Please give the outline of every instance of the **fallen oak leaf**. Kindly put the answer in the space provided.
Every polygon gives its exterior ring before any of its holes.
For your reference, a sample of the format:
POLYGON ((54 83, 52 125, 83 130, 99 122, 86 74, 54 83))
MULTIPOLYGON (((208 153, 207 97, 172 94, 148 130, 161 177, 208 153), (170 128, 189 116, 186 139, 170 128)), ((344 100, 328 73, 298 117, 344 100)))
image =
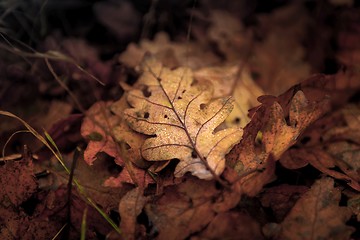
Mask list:
POLYGON ((259 168, 265 163, 271 153, 275 161, 279 160, 282 154, 297 141, 299 137, 307 127, 321 116, 328 111, 330 103, 328 97, 317 102, 309 102, 302 91, 297 91, 293 97, 289 101, 288 113, 284 111, 284 107, 276 101, 272 103, 264 103, 259 107, 253 115, 250 123, 244 128, 244 136, 240 144, 236 146, 232 152, 228 156, 228 160, 229 164, 234 166, 234 169, 240 173, 259 168), (260 132, 262 135, 261 145, 255 141, 260 132), (284 119, 289 115, 289 123, 284 119))
POLYGON ((291 146, 296 142, 299 136, 309 125, 320 117, 329 107, 329 101, 326 99, 318 103, 310 103, 306 98, 302 91, 298 91, 291 100, 289 112, 289 124, 288 126, 284 118, 284 114, 280 105, 275 102, 272 106, 271 115, 268 122, 263 129, 263 140, 267 154, 269 151, 274 155, 275 159, 279 159, 282 154, 291 146))
POLYGON ((128 93, 128 102, 133 107, 124 111, 124 116, 130 127, 139 132, 156 136, 146 139, 141 149, 142 155, 145 159, 153 161, 161 161, 175 159, 181 160, 175 170, 175 176, 180 177, 189 172, 202 179, 211 179, 221 174, 225 167, 225 155, 240 139, 242 135, 242 130, 235 128, 228 128, 214 133, 216 127, 222 123, 233 108, 233 101, 232 97, 222 98, 211 101, 212 95, 211 84, 198 83, 194 82, 191 69, 185 68, 179 68, 173 71, 164 67, 151 57, 144 59, 143 68, 144 72, 138 81, 148 87, 146 92, 135 89, 128 93))

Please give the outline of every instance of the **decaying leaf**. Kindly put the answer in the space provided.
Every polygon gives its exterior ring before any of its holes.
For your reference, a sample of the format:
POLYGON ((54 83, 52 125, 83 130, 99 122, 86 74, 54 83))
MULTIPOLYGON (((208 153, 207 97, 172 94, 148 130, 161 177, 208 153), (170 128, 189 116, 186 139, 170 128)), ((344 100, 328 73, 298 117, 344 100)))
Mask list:
POLYGON ((310 190, 303 195, 297 202, 285 219, 281 224, 281 230, 276 239, 339 239, 349 239, 350 236, 354 229, 346 225, 346 221, 350 218, 351 212, 348 208, 339 206, 341 194, 340 190, 334 187, 334 181, 329 178, 323 178, 314 183, 310 190))
POLYGON ((138 81, 147 87, 143 91, 134 89, 128 93, 128 101, 133 108, 128 109, 124 111, 125 118, 132 129, 145 134, 156 136, 145 140, 142 150, 142 155, 145 159, 153 161, 161 161, 175 159, 180 159, 174 174, 179 177, 188 172, 203 179, 210 179, 217 175, 221 174, 225 167, 225 155, 240 139, 242 135, 242 130, 235 128, 230 128, 219 131, 214 130, 226 119, 232 109, 232 97, 222 98, 211 101, 212 95, 211 83, 206 84, 194 82, 191 70, 187 68, 179 68, 173 71, 163 66, 151 58, 147 58, 143 64, 144 73, 138 81))

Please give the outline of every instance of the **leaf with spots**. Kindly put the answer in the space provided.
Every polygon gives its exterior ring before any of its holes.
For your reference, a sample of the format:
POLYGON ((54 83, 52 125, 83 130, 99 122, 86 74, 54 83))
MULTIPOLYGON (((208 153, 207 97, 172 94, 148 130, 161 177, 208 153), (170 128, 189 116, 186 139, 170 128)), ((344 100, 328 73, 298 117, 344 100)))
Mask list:
POLYGON ((145 141, 141 150, 142 156, 146 159, 152 161, 161 161, 175 159, 181 160, 175 170, 175 176, 180 177, 188 172, 202 179, 211 179, 221 174, 225 167, 225 155, 241 139, 242 130, 238 128, 230 128, 217 131, 217 127, 223 122, 233 109, 233 99, 228 97, 212 100, 213 90, 211 83, 194 81, 192 71, 187 68, 180 68, 173 70, 164 67, 152 58, 146 57, 142 65, 143 73, 138 82, 143 86, 143 90, 136 89, 129 91, 127 99, 132 108, 124 110, 124 116, 130 127, 139 132, 153 136, 145 141))

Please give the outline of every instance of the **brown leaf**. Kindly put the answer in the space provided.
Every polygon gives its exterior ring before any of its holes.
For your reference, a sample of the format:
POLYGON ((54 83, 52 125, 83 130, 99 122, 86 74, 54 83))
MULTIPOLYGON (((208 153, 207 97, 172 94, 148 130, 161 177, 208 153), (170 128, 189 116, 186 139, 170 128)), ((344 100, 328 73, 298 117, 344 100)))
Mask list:
POLYGON ((88 145, 84 153, 84 159, 90 166, 96 159, 96 154, 100 152, 105 152, 110 156, 115 158, 115 160, 119 165, 123 165, 123 159, 119 155, 117 151, 117 147, 109 133, 115 126, 120 124, 120 120, 117 116, 111 115, 110 109, 112 102, 97 102, 86 112, 89 117, 85 117, 81 129, 81 135, 85 138, 89 139, 88 145))
POLYGON ((347 205, 348 206, 351 211, 352 209, 353 214, 356 215, 358 223, 360 220, 360 195, 358 194, 357 194, 353 196, 348 200, 347 205))
POLYGON ((263 140, 265 147, 265 151, 274 155, 275 159, 279 159, 282 154, 292 145, 297 141, 299 136, 310 124, 316 120, 328 109, 326 100, 319 103, 309 103, 302 92, 298 91, 293 98, 290 105, 289 116, 290 127, 285 121, 283 112, 279 104, 274 103, 270 112, 270 116, 267 123, 263 129, 263 140))
POLYGON ((139 230, 136 225, 137 217, 141 212, 147 200, 147 198, 143 196, 143 190, 140 188, 135 188, 123 196, 119 204, 119 211, 121 219, 120 228, 124 236, 126 236, 126 239, 139 239, 138 233, 139 230))
POLYGON ((276 221, 282 221, 284 218, 292 208, 296 202, 301 196, 305 192, 309 189, 304 186, 296 186, 284 184, 277 186, 265 190, 265 192, 261 194, 261 202, 264 207, 270 207, 275 215, 276 221))
POLYGON ((36 192, 37 188, 37 182, 34 175, 34 168, 33 164, 32 159, 28 158, 22 160, 18 161, 12 161, 6 162, 4 166, 0 166, 0 185, 2 186, 0 189, 0 194, 1 198, 0 201, 4 206, 8 205, 9 200, 14 206, 18 206, 32 196, 36 192))
POLYGON ((231 97, 222 98, 211 101, 212 93, 210 84, 198 84, 193 81, 191 69, 180 68, 173 71, 164 67, 153 59, 149 58, 144 61, 144 72, 139 81, 147 86, 146 91, 136 90, 129 91, 128 100, 133 108, 125 110, 124 114, 129 126, 135 130, 148 135, 156 135, 145 141, 142 147, 142 155, 146 160, 157 161, 170 160, 176 158, 180 160, 175 170, 175 176, 180 177, 188 171, 202 179, 210 179, 217 175, 221 174, 225 167, 225 154, 241 139, 242 129, 230 128, 214 132, 215 128, 224 121, 233 108, 231 97))
POLYGON ((190 235, 203 229, 212 219, 215 216, 215 212, 211 210, 213 196, 214 196, 220 192, 216 190, 214 181, 206 181, 194 178, 195 177, 188 177, 183 183, 165 188, 164 194, 145 206, 145 210, 150 220, 154 225, 154 229, 158 230, 157 239, 184 239, 190 235))
POLYGON ((311 189, 302 196, 297 202, 285 219, 281 224, 281 230, 276 239, 348 239, 354 230, 352 227, 346 226, 345 222, 351 217, 351 211, 344 207, 339 207, 339 203, 341 195, 340 189, 334 188, 334 181, 329 178, 324 178, 315 182, 311 189))
POLYGON ((250 170, 258 169, 265 163, 271 153, 276 161, 291 146, 297 142, 298 138, 309 125, 320 117, 323 113, 327 111, 329 107, 329 102, 326 98, 318 102, 309 102, 300 90, 290 100, 289 113, 285 112, 278 102, 268 103, 264 103, 258 108, 253 116, 251 121, 244 130, 244 136, 240 144, 236 146, 228 156, 228 161, 230 166, 234 166, 235 170, 241 173, 245 173, 250 170), (256 139, 262 135, 261 144, 256 139), (289 116, 289 124, 285 120, 285 116, 289 116))
POLYGON ((358 120, 359 110, 353 105, 348 105, 343 108, 320 120, 316 125, 312 126, 307 135, 311 139, 311 143, 307 144, 306 148, 300 148, 292 149, 281 158, 280 161, 284 167, 292 169, 297 169, 305 166, 309 163, 320 171, 332 177, 346 181, 348 185, 357 190, 360 190, 359 179, 360 166, 358 163, 360 149, 356 143, 360 140, 358 136, 358 130, 356 126, 358 120), (335 167, 339 168, 342 171, 338 171, 335 167), (326 126, 325 128, 320 126, 326 126))

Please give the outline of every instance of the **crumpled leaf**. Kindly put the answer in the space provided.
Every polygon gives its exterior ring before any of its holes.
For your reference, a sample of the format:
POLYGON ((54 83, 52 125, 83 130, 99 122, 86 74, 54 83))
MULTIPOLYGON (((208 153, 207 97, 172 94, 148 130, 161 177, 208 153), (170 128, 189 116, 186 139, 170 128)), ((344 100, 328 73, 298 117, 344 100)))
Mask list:
POLYGON ((189 172, 202 179, 210 179, 217 175, 221 174, 225 167, 225 155, 241 138, 242 130, 235 128, 230 128, 215 132, 215 128, 222 123, 233 108, 231 97, 217 99, 211 102, 212 92, 210 83, 206 85, 194 82, 191 70, 186 68, 179 68, 173 71, 164 67, 153 59, 149 58, 143 63, 144 72, 138 81, 146 86, 148 91, 133 90, 128 93, 128 101, 133 108, 124 111, 125 118, 128 122, 129 126, 135 130, 148 135, 157 135, 146 140, 141 150, 143 158, 153 161, 162 161, 176 158, 180 160, 175 170, 175 176, 179 177, 189 172))
POLYGON ((310 142, 305 143, 306 147, 292 149, 280 159, 281 164, 288 169, 298 169, 310 164, 321 172, 338 179, 345 180, 348 185, 357 190, 360 190, 359 178, 360 166, 358 160, 360 156, 360 149, 358 145, 360 141, 358 134, 359 133, 357 125, 359 115, 359 108, 354 105, 347 105, 338 111, 333 113, 325 118, 321 119, 316 125, 312 126, 306 136, 310 142), (339 168, 342 171, 338 171, 335 167, 339 168), (325 128, 320 126, 326 126, 325 128))
POLYGON ((248 116, 248 110, 260 104, 257 100, 257 98, 265 93, 262 90, 253 80, 250 75, 249 71, 242 62, 241 64, 231 65, 219 67, 212 67, 202 68, 196 71, 194 74, 195 79, 202 81, 211 81, 214 86, 214 98, 218 97, 222 97, 230 95, 234 97, 234 109, 226 119, 225 123, 229 126, 236 126, 243 127, 251 120, 248 116))
POLYGON ((309 191, 304 194, 297 202, 285 219, 281 224, 281 229, 279 234, 276 239, 324 239, 348 239, 354 230, 352 227, 345 225, 346 221, 350 218, 351 212, 349 208, 339 206, 341 194, 340 190, 334 187, 334 181, 330 178, 324 178, 315 182, 309 191))
POLYGON ((285 102, 288 112, 284 112, 283 107, 273 98, 256 109, 256 111, 253 115, 251 121, 244 129, 244 134, 240 144, 236 145, 227 156, 227 165, 234 168, 236 172, 241 175, 246 174, 237 184, 242 185, 243 192, 249 195, 257 194, 263 185, 271 181, 271 171, 267 174, 261 175, 257 172, 265 167, 270 171, 272 164, 269 165, 269 160, 277 161, 288 148, 295 144, 299 137, 306 128, 328 110, 330 102, 326 99, 316 102, 309 102, 301 91, 297 91, 294 96, 285 102), (289 116, 288 124, 285 120, 285 116, 289 116), (261 138, 261 143, 258 139, 261 138), (254 190, 260 187, 257 191, 254 190))
POLYGON ((251 121, 244 130, 244 137, 240 144, 236 146, 228 157, 228 161, 240 174, 250 170, 257 169, 266 162, 271 153, 273 156, 274 160, 278 160, 284 152, 298 140, 298 138, 309 125, 316 120, 329 109, 329 101, 323 98, 322 101, 309 103, 302 91, 297 91, 290 101, 288 113, 284 112, 283 108, 278 102, 274 101, 269 103, 265 103, 258 108, 253 116, 251 121), (260 145, 256 139, 260 131, 262 138, 260 145), (284 120, 287 115, 289 116, 289 124, 284 120))

